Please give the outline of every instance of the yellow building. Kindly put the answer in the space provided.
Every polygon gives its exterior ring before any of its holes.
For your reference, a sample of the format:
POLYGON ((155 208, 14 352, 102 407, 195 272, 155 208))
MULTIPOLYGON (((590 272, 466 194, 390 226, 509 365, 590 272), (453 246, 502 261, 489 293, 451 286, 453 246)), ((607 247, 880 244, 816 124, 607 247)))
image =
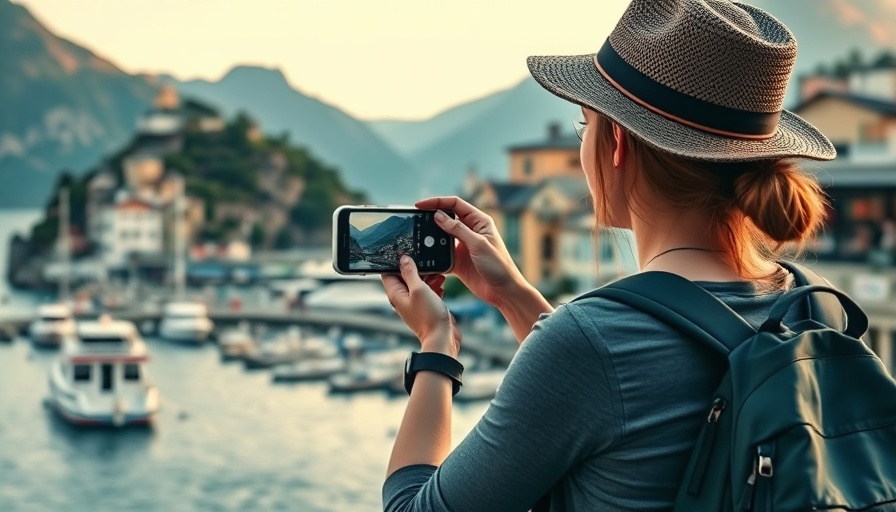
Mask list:
MULTIPOLYGON (((592 248, 590 229, 579 229, 583 219, 593 217, 589 191, 581 169, 579 154, 580 140, 574 135, 561 133, 558 125, 550 125, 546 139, 509 148, 509 181, 487 181, 470 188, 469 200, 492 217, 511 255, 527 280, 547 292, 557 291, 558 284, 567 280, 565 287, 582 288, 578 283, 595 283, 598 265, 581 265, 581 261, 595 261, 593 250, 577 250, 579 262, 572 266, 565 247, 592 248)), ((607 266, 613 267, 616 262, 610 261, 607 266)))
POLYGON ((896 100, 896 61, 852 72, 839 78, 811 77, 804 79, 802 103, 794 109, 796 113, 822 130, 838 148, 838 158, 831 162, 813 163, 806 168, 816 174, 832 203, 824 232, 811 248, 813 253, 807 260, 836 286, 850 294, 867 312, 870 326, 864 339, 893 373, 896 366, 896 100))
POLYGON ((820 129, 836 146, 841 157, 847 156, 852 149, 861 146, 881 145, 886 143, 890 133, 896 130, 896 102, 862 96, 856 94, 827 91, 822 91, 796 108, 795 112, 806 120, 820 129))

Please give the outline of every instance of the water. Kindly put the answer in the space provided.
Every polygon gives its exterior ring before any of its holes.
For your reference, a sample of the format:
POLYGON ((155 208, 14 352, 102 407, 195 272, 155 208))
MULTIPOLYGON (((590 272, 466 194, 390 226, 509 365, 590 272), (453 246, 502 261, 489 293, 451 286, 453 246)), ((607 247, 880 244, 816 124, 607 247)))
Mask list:
MULTIPOLYGON (((42 403, 47 393, 47 371, 55 353, 32 350, 26 341, 0 347, 0 439, 0 509, 22 511, 79 510, 240 510, 373 511, 381 509, 380 490, 391 446, 407 399, 377 392, 351 395, 329 395, 325 383, 272 384, 269 371, 245 372, 240 364, 221 363, 215 346, 192 348, 149 339, 152 361, 148 367, 163 396, 163 407, 152 429, 98 430, 71 427, 42 403)), ((456 443, 471 429, 488 404, 456 405, 453 421, 456 443)))
MULTIPOLYGON (((70 427, 45 406, 48 367, 57 353, 34 351, 24 338, 10 344, 0 343, 0 511, 169 511, 284 510, 308 512, 381 510, 380 492, 391 447, 407 400, 378 392, 349 395, 329 395, 325 383, 273 384, 268 371, 246 372, 239 363, 221 363, 216 345, 194 348, 148 338, 152 359, 148 369, 162 393, 162 409, 152 429, 96 430, 70 427)), ((487 407, 487 403, 456 404, 453 419, 455 444, 470 431, 487 407)), ((8 232, 14 221, 28 223, 34 220, 0 212, 0 237, 4 269, 8 232)), ((32 300, 15 293, 5 306, 26 307, 32 300)))

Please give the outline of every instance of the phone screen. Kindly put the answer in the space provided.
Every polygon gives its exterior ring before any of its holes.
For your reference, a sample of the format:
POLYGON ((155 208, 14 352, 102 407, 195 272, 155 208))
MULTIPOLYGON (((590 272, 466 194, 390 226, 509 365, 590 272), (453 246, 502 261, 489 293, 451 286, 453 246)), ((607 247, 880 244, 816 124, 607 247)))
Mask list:
POLYGON ((453 239, 438 227, 433 218, 435 212, 430 210, 348 208, 341 212, 337 221, 337 236, 340 241, 336 256, 337 270, 346 273, 375 273, 398 272, 400 255, 407 254, 413 258, 421 272, 430 273, 448 272, 452 268, 454 245, 453 239))

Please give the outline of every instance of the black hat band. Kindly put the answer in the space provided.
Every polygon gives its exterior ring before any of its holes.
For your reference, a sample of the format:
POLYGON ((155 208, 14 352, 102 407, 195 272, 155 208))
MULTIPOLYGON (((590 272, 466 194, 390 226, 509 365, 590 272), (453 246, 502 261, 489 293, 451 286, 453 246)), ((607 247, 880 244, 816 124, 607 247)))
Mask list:
POLYGON ((768 139, 775 135, 782 112, 760 113, 731 108, 711 103, 685 94, 656 81, 629 64, 621 57, 607 40, 594 59, 595 65, 600 73, 620 92, 633 101, 658 114, 685 125, 711 133, 731 137, 758 140, 768 139))

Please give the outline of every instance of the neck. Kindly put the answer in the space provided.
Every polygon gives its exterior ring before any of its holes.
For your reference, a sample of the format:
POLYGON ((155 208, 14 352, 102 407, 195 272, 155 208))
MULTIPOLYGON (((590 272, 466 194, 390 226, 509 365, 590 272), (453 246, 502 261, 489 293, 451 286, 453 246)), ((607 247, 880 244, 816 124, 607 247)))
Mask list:
POLYGON ((640 268, 644 271, 665 271, 677 274, 692 280, 707 281, 738 281, 740 277, 724 258, 724 254, 712 245, 710 238, 711 217, 699 212, 688 212, 672 214, 664 211, 652 210, 632 214, 632 227, 637 245, 640 268), (667 251, 682 248, 704 249, 706 250, 685 250, 667 251))

